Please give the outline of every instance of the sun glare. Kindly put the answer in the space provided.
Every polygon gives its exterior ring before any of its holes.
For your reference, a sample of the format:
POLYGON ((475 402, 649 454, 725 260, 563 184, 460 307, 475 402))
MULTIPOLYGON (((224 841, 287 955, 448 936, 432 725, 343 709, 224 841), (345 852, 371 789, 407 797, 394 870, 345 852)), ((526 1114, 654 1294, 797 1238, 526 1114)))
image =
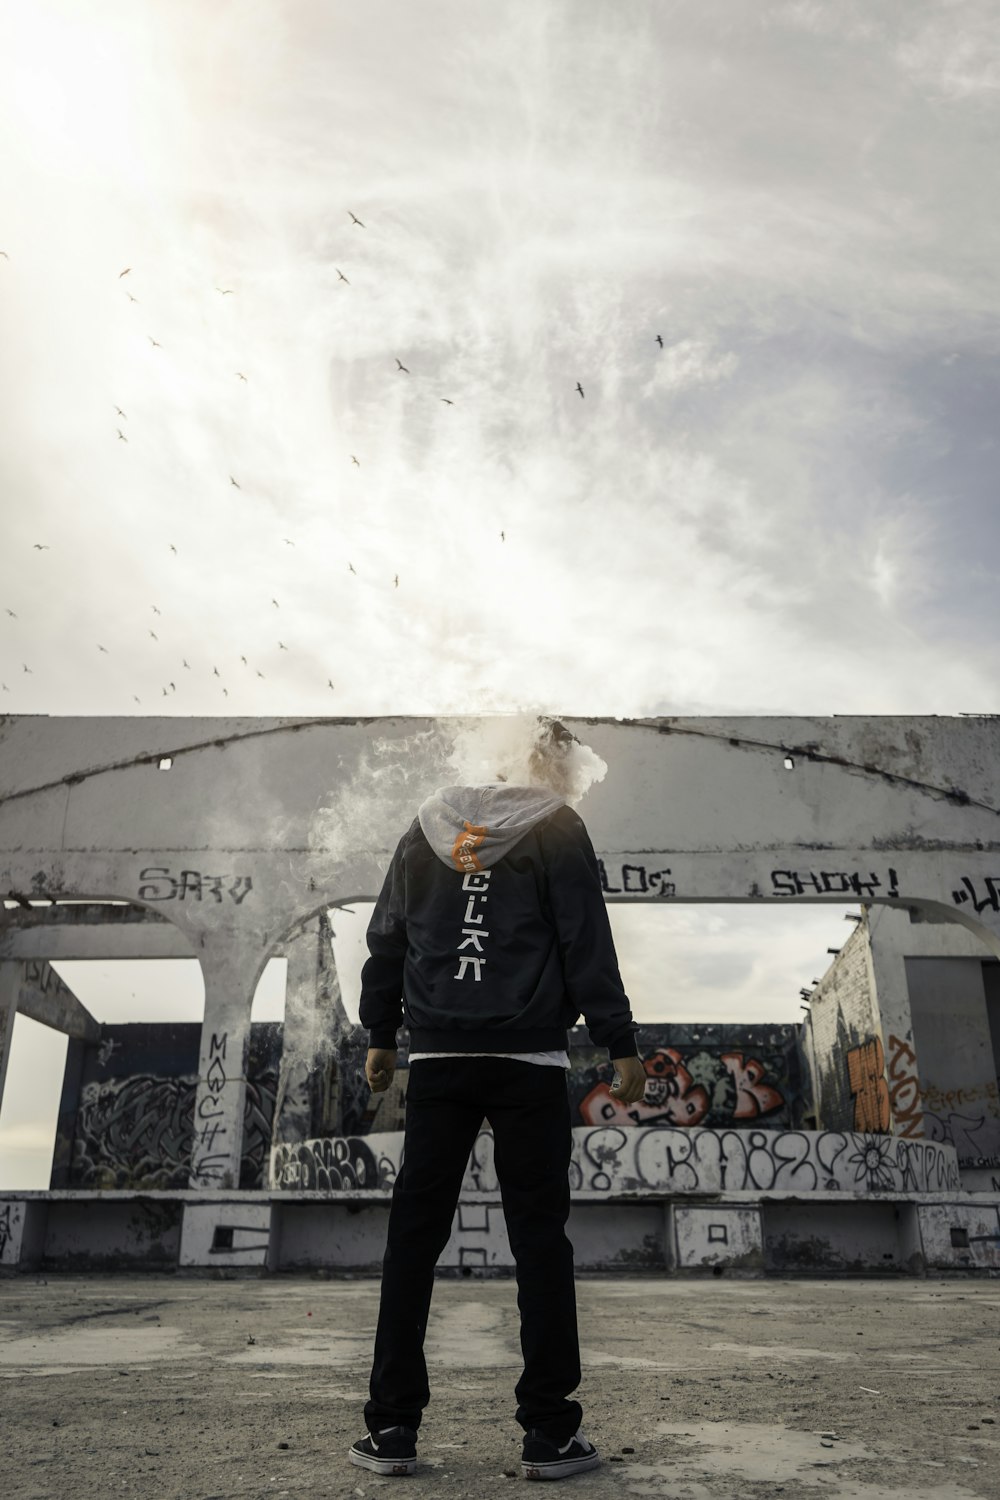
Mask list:
POLYGON ((139 129, 143 95, 141 74, 131 53, 129 28, 80 19, 64 4, 21 6, 7 39, 6 95, 16 128, 23 133, 22 145, 34 155, 37 166, 67 173, 138 175, 141 167, 138 145, 144 133, 139 129))

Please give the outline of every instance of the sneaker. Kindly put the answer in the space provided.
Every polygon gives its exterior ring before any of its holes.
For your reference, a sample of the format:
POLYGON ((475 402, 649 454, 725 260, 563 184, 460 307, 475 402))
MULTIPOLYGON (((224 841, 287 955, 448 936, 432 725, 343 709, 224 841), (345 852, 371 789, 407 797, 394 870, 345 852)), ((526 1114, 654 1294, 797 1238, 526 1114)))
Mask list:
POLYGON ((522 1470, 525 1478, 546 1480, 563 1478, 598 1466, 600 1459, 598 1451, 585 1437, 581 1428, 565 1445, 558 1446, 536 1429, 530 1429, 524 1439, 522 1457, 522 1470))
POLYGON ((352 1463, 383 1475, 398 1476, 412 1474, 416 1467, 416 1432, 404 1426, 395 1426, 372 1433, 354 1443, 349 1451, 349 1458, 352 1463))

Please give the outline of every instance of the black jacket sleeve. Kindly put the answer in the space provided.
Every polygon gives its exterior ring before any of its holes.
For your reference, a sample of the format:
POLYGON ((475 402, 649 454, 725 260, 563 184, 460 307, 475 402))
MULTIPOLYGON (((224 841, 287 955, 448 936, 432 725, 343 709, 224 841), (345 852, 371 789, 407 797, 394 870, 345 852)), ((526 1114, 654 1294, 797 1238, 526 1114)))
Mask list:
POLYGON ((602 889, 597 857, 583 821, 570 808, 563 808, 539 830, 546 871, 549 901, 557 931, 567 995, 584 1018, 595 1046, 606 1047, 610 1058, 637 1055, 637 1029, 622 982, 602 889))
POLYGON ((361 978, 362 988, 359 1010, 360 1024, 369 1031, 369 1047, 391 1049, 396 1047, 396 1033, 403 1020, 402 1000, 404 967, 408 945, 406 928, 404 850, 409 837, 409 832, 397 846, 367 929, 367 940, 370 956, 363 966, 361 978))

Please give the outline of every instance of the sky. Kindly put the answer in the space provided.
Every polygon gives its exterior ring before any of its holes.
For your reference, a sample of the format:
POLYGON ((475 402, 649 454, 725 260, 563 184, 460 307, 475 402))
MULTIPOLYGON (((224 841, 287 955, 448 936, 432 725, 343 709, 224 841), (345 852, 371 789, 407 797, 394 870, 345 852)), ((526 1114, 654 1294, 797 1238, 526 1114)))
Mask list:
MULTIPOLYGON (((539 709, 569 715, 992 712, 998 669, 995 502, 1000 232, 992 191, 1000 116, 1000 13, 992 0, 0 0, 0 711, 11 714, 153 715, 467 714, 539 709)), ((748 917, 715 917, 705 1006, 740 995, 747 974, 760 977, 756 1004, 798 1006, 798 988, 819 971, 802 950, 804 927, 750 931, 748 917)), ((643 930, 637 907, 619 919, 645 986, 700 937, 643 930)), ((843 918, 809 937, 808 955, 837 944, 843 918)))

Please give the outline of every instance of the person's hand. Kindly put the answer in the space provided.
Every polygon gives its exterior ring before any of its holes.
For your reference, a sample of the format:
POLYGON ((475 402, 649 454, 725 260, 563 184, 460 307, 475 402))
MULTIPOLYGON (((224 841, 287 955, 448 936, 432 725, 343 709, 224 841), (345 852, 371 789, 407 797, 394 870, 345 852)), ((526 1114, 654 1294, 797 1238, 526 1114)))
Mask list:
POLYGON ((619 1076, 619 1082, 610 1088, 610 1095, 619 1102, 629 1105, 643 1099, 647 1077, 642 1061, 635 1055, 612 1060, 614 1068, 619 1076))
POLYGON ((392 1082, 397 1062, 397 1050, 370 1048, 367 1053, 365 1068, 366 1079, 372 1092, 385 1092, 392 1082))

